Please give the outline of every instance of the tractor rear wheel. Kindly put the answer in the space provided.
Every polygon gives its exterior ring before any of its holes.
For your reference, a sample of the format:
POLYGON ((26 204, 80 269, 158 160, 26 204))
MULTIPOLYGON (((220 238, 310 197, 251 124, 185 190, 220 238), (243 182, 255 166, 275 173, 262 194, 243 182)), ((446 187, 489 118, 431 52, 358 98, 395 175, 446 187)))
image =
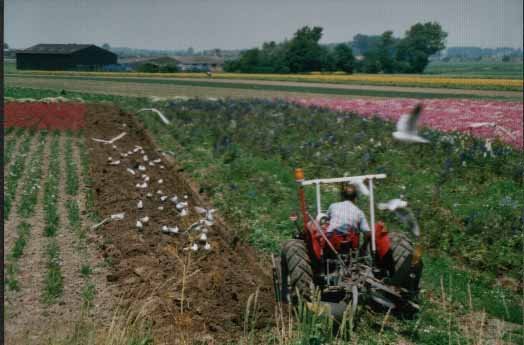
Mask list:
POLYGON ((310 301, 312 297, 312 291, 314 286, 311 262, 305 242, 297 239, 286 241, 283 246, 281 255, 282 299, 285 302, 297 304, 299 297, 306 301, 310 301))
POLYGON ((414 254, 414 250, 413 245, 409 238, 403 233, 397 232, 393 232, 389 234, 391 242, 391 258, 393 261, 392 265, 390 266, 393 270, 390 283, 394 285, 402 287, 408 290, 411 294, 416 295, 419 289, 419 283, 422 271, 422 260, 416 263, 412 263, 412 259, 414 254))

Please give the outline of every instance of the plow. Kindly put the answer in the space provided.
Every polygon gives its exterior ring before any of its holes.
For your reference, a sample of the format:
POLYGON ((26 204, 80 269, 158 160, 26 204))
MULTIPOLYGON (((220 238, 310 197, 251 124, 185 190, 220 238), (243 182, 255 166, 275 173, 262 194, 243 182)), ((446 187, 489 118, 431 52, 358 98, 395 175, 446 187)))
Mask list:
POLYGON ((349 313, 354 319, 359 305, 365 305, 378 310, 395 313, 404 317, 413 317, 420 309, 417 302, 421 274, 423 268, 421 247, 416 243, 420 230, 412 212, 407 207, 407 203, 402 201, 379 205, 381 209, 398 213, 402 221, 410 223, 412 231, 411 236, 401 231, 389 231, 384 222, 375 220, 374 184, 387 176, 382 174, 306 180, 302 169, 295 169, 295 177, 298 187, 298 195, 300 214, 290 217, 296 228, 295 237, 283 243, 280 256, 272 256, 274 289, 277 302, 297 306, 303 300, 309 308, 322 312, 339 321, 349 313), (369 199, 369 223, 372 231, 366 236, 351 229, 345 236, 334 236, 328 231, 331 218, 323 211, 321 185, 327 184, 354 184, 364 189, 369 199), (311 216, 306 200, 304 189, 308 187, 315 187, 316 197, 315 207, 316 215, 311 216), (399 212, 402 208, 408 211, 399 212))

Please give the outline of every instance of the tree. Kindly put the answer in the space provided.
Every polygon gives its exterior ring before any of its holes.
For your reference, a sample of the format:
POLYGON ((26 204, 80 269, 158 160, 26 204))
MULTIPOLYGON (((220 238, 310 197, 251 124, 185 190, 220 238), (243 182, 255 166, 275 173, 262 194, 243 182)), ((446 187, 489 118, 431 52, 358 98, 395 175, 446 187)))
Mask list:
POLYGON ((4 45, 4 50, 9 49, 9 45, 8 44, 4 42, 3 47, 4 45))
POLYGON ((380 39, 376 48, 376 57, 380 66, 380 70, 386 73, 393 73, 395 70, 394 51, 397 40, 393 36, 393 31, 385 31, 380 37, 380 39))
POLYGON ((321 39, 323 29, 320 27, 316 27, 310 28, 309 26, 305 26, 297 31, 294 36, 290 41, 286 56, 286 61, 290 71, 294 73, 305 72, 318 71, 321 69, 322 49, 319 44, 319 40, 321 39))
POLYGON ((369 51, 374 50, 378 45, 380 40, 380 36, 374 35, 368 35, 358 34, 353 37, 352 47, 355 51, 358 55, 359 54, 363 55, 369 51))
POLYGON ((429 56, 430 56, 445 48, 445 40, 447 36, 447 33, 443 31, 441 25, 435 22, 427 22, 426 24, 418 23, 412 26, 406 33, 406 37, 399 42, 396 54, 396 58, 403 67, 404 71, 402 72, 415 73, 422 73, 429 62, 429 56))
POLYGON ((354 58, 352 50, 350 46, 346 44, 338 44, 334 49, 334 53, 335 65, 336 69, 343 71, 347 73, 353 73, 355 59, 354 58))
POLYGON ((109 44, 108 43, 104 43, 102 46, 103 49, 110 50, 111 48, 109 44))

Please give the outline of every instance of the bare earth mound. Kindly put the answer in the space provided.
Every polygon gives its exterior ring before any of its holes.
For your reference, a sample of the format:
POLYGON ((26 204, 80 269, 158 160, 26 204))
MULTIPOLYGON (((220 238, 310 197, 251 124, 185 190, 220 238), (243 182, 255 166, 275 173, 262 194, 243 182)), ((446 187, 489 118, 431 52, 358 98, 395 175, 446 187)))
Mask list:
POLYGON ((89 105, 86 116, 86 133, 91 165, 91 175, 95 197, 95 207, 102 218, 121 212, 126 212, 124 219, 106 224, 96 230, 103 239, 102 247, 104 255, 111 266, 111 273, 106 277, 115 287, 126 306, 140 306, 151 321, 156 341, 175 343, 184 339, 227 340, 238 338, 243 330, 245 308, 250 295, 260 288, 258 300, 261 310, 258 326, 263 327, 267 324, 273 311, 271 279, 267 269, 262 268, 253 249, 244 244, 239 244, 229 230, 217 221, 210 229, 208 234, 211 250, 207 251, 201 247, 195 252, 187 249, 192 242, 188 234, 170 235, 161 232, 162 225, 179 227, 182 232, 201 217, 192 207, 203 206, 200 196, 194 193, 187 182, 177 172, 166 156, 157 151, 151 140, 132 116, 108 105, 89 105), (189 212, 188 216, 181 216, 169 198, 188 196, 189 212), (111 139, 123 132, 128 134, 112 145, 95 142, 90 138, 111 139), (149 220, 140 231, 136 225, 138 218, 149 216, 149 220), (137 188, 135 184, 143 182, 142 174, 149 176, 148 188, 137 188), (113 162, 120 159, 120 165, 109 165, 108 156, 113 162), (162 162, 151 166, 147 163, 160 158, 162 162), (143 200, 143 209, 137 209, 138 200, 143 200), (146 171, 139 172, 138 165, 146 166, 146 171), (137 144, 144 152, 133 152, 137 144), (120 154, 129 152, 133 153, 125 158, 120 154), (133 176, 126 168, 132 169, 137 172, 133 176), (159 200, 162 195, 169 197, 164 201, 159 200), (144 154, 148 156, 148 162, 144 162, 144 154))

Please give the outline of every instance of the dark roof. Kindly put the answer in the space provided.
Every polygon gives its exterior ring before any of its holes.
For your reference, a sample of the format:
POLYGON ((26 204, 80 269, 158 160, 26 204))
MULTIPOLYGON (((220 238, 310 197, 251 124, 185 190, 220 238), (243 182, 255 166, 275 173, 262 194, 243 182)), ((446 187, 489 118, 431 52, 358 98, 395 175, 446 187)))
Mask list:
POLYGON ((18 53, 41 54, 71 54, 80 50, 88 48, 95 45, 89 44, 38 44, 23 50, 19 50, 18 53))
POLYGON ((181 63, 184 64, 224 64, 224 59, 220 57, 212 56, 176 56, 175 59, 181 63))

